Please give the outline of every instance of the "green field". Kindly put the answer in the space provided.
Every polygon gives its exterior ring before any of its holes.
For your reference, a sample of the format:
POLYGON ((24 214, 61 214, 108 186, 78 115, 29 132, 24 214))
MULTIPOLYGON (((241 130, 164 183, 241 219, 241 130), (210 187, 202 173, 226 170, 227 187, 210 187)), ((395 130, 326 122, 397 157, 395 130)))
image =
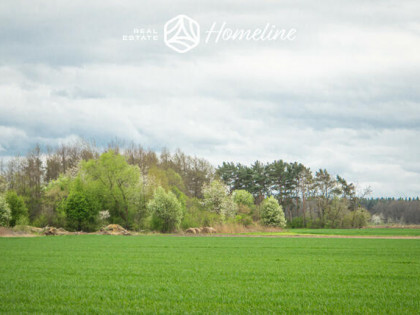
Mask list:
POLYGON ((365 228, 361 229, 288 229, 283 232, 270 232, 240 233, 246 235, 337 235, 360 236, 420 236, 420 229, 388 228, 365 228))
POLYGON ((139 236, 135 237, 90 235, 23 238, 0 238, 0 312, 17 313, 27 312, 46 313, 258 313, 370 313, 418 314, 420 310, 420 240, 378 239, 349 239, 214 237, 139 236))

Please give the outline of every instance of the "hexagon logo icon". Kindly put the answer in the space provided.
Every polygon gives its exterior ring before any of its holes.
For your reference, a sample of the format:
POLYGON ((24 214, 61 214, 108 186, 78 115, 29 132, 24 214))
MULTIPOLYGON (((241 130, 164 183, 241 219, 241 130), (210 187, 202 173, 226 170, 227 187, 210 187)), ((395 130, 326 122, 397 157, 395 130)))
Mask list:
POLYGON ((185 15, 178 15, 165 23, 164 28, 164 41, 167 46, 175 51, 179 53, 183 53, 187 52, 195 47, 199 44, 200 40, 200 26, 196 21, 189 17, 185 15))

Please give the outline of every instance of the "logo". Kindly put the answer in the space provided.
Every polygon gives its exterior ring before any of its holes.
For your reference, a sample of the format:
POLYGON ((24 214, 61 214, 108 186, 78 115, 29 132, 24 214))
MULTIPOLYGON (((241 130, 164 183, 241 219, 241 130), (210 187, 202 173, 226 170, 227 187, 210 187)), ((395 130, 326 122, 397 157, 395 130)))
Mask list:
POLYGON ((200 26, 196 21, 189 17, 185 15, 178 15, 165 23, 164 28, 164 41, 167 46, 175 51, 179 53, 184 53, 189 51, 195 47, 200 43, 200 26))
MULTIPOLYGON (((163 29, 154 27, 152 25, 148 26, 134 27, 132 33, 122 35, 122 41, 143 43, 150 42, 161 42, 163 36, 163 41, 168 48, 178 53, 185 53, 191 50, 200 44, 200 26, 198 22, 187 16, 182 14, 176 16, 165 23, 163 29)), ((296 34, 297 30, 294 28, 280 28, 275 25, 268 22, 260 27, 252 28, 244 28, 232 27, 225 21, 221 22, 213 21, 212 25, 208 28, 204 28, 202 45, 218 44, 224 42, 245 42, 249 41, 260 42, 293 41, 296 39, 296 34)))

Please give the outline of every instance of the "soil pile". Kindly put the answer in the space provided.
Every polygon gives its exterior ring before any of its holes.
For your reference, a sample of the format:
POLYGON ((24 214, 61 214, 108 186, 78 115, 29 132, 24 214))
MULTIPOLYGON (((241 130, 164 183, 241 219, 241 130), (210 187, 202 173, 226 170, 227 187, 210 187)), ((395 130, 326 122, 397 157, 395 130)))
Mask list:
POLYGON ((192 234, 212 234, 218 232, 212 227, 204 227, 200 228, 190 228, 185 231, 185 233, 192 234))
POLYGON ((121 226, 117 224, 111 224, 107 226, 102 228, 100 231, 101 234, 108 235, 131 235, 130 232, 129 232, 121 226))

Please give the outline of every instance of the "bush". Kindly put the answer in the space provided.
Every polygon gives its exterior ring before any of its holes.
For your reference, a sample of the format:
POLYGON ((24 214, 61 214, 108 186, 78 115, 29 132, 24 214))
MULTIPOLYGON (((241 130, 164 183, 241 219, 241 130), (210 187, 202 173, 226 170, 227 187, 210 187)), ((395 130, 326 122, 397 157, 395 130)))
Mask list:
POLYGON ((221 217, 215 213, 207 212, 209 211, 204 211, 203 213, 203 217, 202 226, 210 226, 212 227, 219 224, 222 224, 223 222, 221 217))
POLYGON ((9 206, 6 201, 4 197, 0 196, 0 226, 8 226, 11 218, 11 212, 9 206))
POLYGON ((222 203, 222 211, 221 216, 222 214, 222 219, 228 218, 232 218, 236 215, 238 211, 238 207, 237 205, 230 196, 226 196, 222 203))
POLYGON ((289 223, 288 221, 288 226, 291 228, 303 228, 304 226, 304 221, 302 217, 297 217, 293 218, 289 223))
POLYGON ((93 231, 97 228, 97 224, 98 214, 99 210, 90 202, 88 198, 84 192, 75 190, 70 193, 67 199, 65 208, 67 216, 67 224, 70 230, 74 230, 93 231))
POLYGON ((237 215, 235 219, 236 222, 243 225, 243 226, 247 227, 253 224, 253 221, 251 216, 246 214, 239 214, 241 215, 237 215))
POLYGON ((310 228, 315 229, 324 227, 323 226, 322 222, 319 218, 315 219, 307 218, 306 223, 306 228, 310 228))
POLYGON ((158 230, 162 232, 170 232, 174 231, 178 229, 181 222, 183 213, 181 204, 173 193, 171 192, 166 193, 162 187, 159 187, 156 191, 152 200, 149 201, 148 206, 149 211, 152 213, 152 228, 158 230))
POLYGON ((244 205, 242 206, 247 206, 250 210, 254 205, 254 198, 252 195, 252 194, 245 190, 235 190, 232 195, 233 197, 234 202, 239 206, 244 205))
POLYGON ((371 217, 369 212, 365 209, 363 208, 359 208, 353 212, 353 224, 352 224, 354 228, 361 228, 368 225, 368 223, 371 217))
POLYGON ((220 215, 223 219, 235 216, 238 210, 238 206, 233 200, 232 196, 228 195, 228 189, 226 185, 217 180, 213 180, 211 183, 204 185, 202 190, 203 196, 203 204, 205 208, 209 211, 214 212, 220 215))
POLYGON ((41 228, 45 227, 49 225, 48 220, 48 218, 43 214, 41 214, 32 222, 33 226, 41 228))
POLYGON ((382 214, 376 214, 372 215, 371 219, 371 223, 375 225, 378 225, 383 224, 384 221, 383 216, 382 214))
POLYGON ((11 215, 10 226, 14 226, 17 224, 22 225, 26 225, 29 223, 28 214, 28 210, 22 197, 17 195, 16 191, 11 190, 7 192, 6 196, 6 200, 9 206, 11 213, 11 215))
POLYGON ((283 210, 282 209, 278 202, 275 198, 271 196, 271 197, 265 199, 262 204, 260 210, 261 221, 263 225, 269 226, 280 227, 284 227, 286 226, 286 222, 283 210))
POLYGON ((24 226, 25 225, 29 225, 29 220, 28 216, 20 216, 16 222, 15 221, 15 226, 18 225, 24 226))
POLYGON ((184 216, 181 225, 181 227, 184 231, 185 230, 191 227, 199 227, 201 226, 201 222, 200 218, 193 213, 187 211, 184 216))

